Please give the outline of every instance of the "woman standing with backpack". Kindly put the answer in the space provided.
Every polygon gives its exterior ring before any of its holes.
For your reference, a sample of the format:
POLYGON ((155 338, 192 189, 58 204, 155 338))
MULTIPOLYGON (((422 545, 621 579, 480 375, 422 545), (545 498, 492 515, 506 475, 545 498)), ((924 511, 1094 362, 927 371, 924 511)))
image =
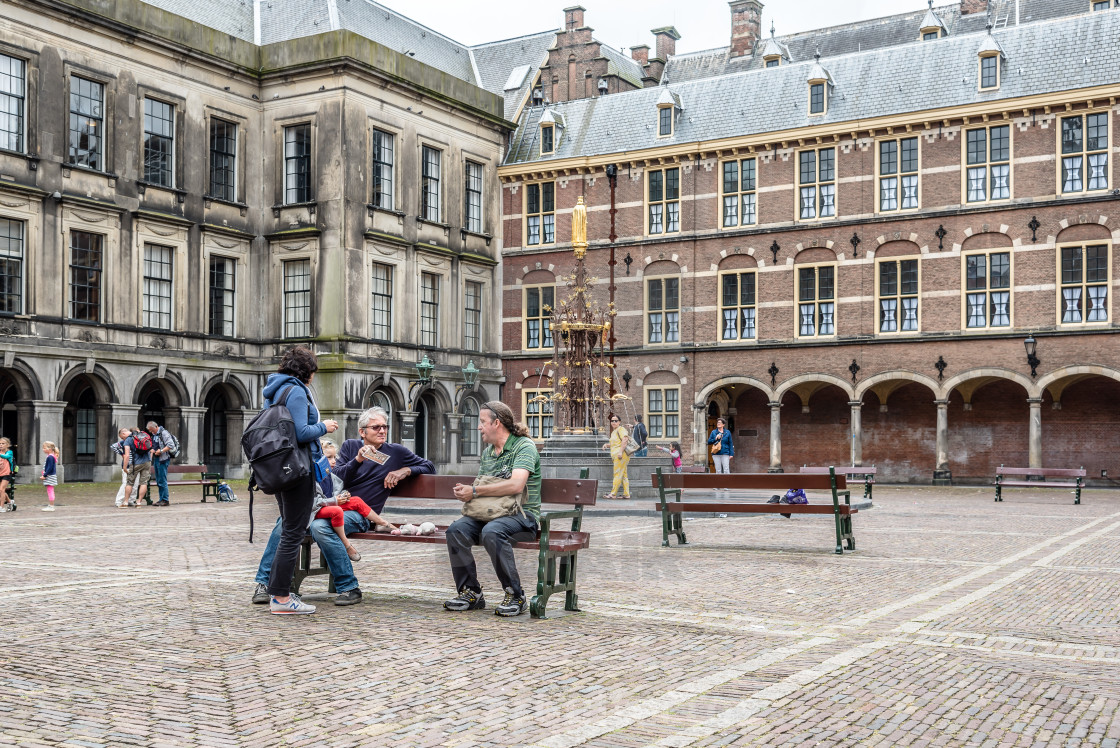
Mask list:
MULTIPOLYGON (((312 466, 321 456, 320 437, 337 430, 338 424, 332 420, 319 422, 319 413, 309 386, 318 367, 314 352, 303 346, 294 346, 284 353, 277 372, 270 375, 263 390, 265 408, 282 402, 290 413, 295 426, 297 443, 310 450, 312 466)), ((281 538, 272 563, 268 589, 270 597, 270 612, 274 614, 308 614, 316 612, 315 606, 303 603, 297 595, 291 594, 290 588, 300 544, 307 531, 315 495, 315 476, 313 472, 292 488, 278 492, 276 497, 282 519, 281 538)))

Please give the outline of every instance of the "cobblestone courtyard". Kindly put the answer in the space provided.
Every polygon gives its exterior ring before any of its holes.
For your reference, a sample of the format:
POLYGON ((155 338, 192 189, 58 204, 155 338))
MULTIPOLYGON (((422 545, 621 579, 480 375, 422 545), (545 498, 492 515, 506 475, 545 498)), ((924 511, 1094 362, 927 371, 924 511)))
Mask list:
MULTIPOLYGON (((59 511, 39 513, 40 488, 22 488, 20 512, 0 515, 0 597, 5 645, 0 650, 0 745, 147 746, 636 746, 791 745, 1115 746, 1120 735, 1120 581, 1120 492, 1089 490, 1078 507, 1064 490, 1009 491, 1002 505, 980 488, 879 487, 874 508, 855 517, 858 552, 835 556, 829 518, 700 518, 687 523, 691 547, 662 549, 657 517, 591 515, 592 548, 581 556, 581 613, 562 614, 562 600, 553 599, 548 621, 498 619, 489 611, 451 615, 439 605, 452 592, 445 548, 425 545, 363 544, 357 570, 366 599, 357 607, 326 605, 324 577, 309 579, 304 592, 321 604, 316 616, 281 619, 250 603, 253 571, 276 509, 267 501, 257 508, 258 544, 248 545, 248 504, 198 504, 195 491, 179 490, 168 509, 115 510, 105 489, 59 487, 59 511)), ((536 558, 518 552, 523 579, 531 589, 536 558)), ((494 598, 498 587, 479 548, 484 585, 494 598)))

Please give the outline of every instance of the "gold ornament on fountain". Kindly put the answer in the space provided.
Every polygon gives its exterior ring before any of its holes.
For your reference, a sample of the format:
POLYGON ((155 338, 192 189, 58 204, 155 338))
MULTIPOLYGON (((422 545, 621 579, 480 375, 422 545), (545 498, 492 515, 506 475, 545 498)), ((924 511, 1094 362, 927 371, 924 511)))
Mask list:
POLYGON ((581 260, 585 257, 588 244, 587 239, 587 228, 586 224, 587 216, 586 209, 583 197, 579 196, 575 207, 572 214, 572 241, 574 253, 577 260, 581 260))

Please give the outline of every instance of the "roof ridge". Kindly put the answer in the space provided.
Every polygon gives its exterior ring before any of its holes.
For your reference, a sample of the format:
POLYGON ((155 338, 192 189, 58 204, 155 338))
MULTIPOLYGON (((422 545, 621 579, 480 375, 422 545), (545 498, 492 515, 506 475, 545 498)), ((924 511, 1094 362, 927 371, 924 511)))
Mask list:
POLYGON ((478 49, 484 47, 508 43, 524 39, 534 38, 546 35, 552 35, 556 33, 556 29, 546 30, 547 31, 536 32, 494 41, 485 42, 471 46, 470 49, 478 49))

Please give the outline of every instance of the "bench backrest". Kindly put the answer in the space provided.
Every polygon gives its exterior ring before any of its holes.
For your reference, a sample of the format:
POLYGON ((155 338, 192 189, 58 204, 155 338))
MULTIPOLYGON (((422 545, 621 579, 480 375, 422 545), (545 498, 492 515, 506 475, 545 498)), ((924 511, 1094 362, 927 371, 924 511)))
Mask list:
POLYGON ((173 464, 168 466, 168 473, 182 474, 201 473, 211 472, 207 465, 195 465, 183 464, 177 465, 173 464))
MULTIPOLYGON (((400 498, 431 498, 454 499, 453 488, 455 484, 460 483, 468 485, 473 484, 476 475, 418 475, 404 481, 395 488, 392 494, 393 499, 400 498)), ((589 506, 596 504, 598 481, 591 479, 562 479, 544 478, 541 484, 542 503, 575 506, 589 506)))
MULTIPOLYGON (((768 490, 798 488, 809 490, 832 490, 832 477, 827 474, 739 473, 723 474, 690 474, 660 473, 665 489, 764 489, 768 490)), ((836 474, 836 489, 846 489, 846 477, 840 474, 836 474)), ((651 476, 653 487, 660 487, 659 474, 655 473, 651 476)))
MULTIPOLYGON (((834 468, 837 475, 842 474, 846 476, 859 475, 875 475, 877 472, 877 468, 873 466, 869 467, 857 466, 838 466, 834 468)), ((801 474, 829 474, 830 468, 819 466, 803 466, 799 469, 801 474)))
POLYGON ((997 475, 1035 476, 1046 477, 1086 477, 1087 474, 1085 468, 1075 469, 1026 468, 1009 468, 1001 466, 996 471, 997 475))

